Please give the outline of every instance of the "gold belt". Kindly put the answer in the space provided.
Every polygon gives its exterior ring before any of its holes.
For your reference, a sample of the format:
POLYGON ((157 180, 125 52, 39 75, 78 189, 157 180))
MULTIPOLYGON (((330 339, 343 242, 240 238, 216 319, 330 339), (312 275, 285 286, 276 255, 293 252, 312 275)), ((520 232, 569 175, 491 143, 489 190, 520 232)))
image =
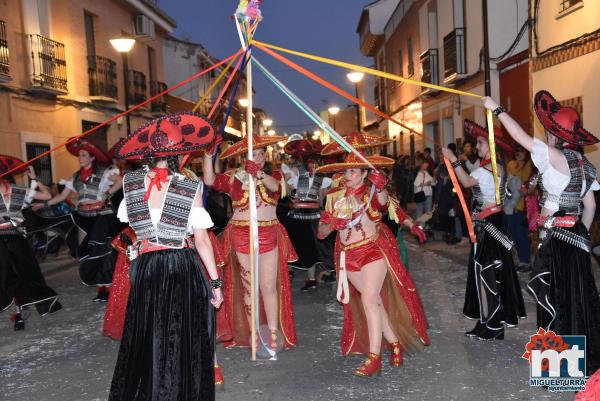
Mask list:
MULTIPOLYGON (((279 224, 279 220, 277 219, 272 219, 274 220, 262 221, 258 221, 257 223, 259 227, 266 227, 273 226, 279 224)), ((251 221, 247 220, 231 220, 228 222, 232 225, 237 226, 249 226, 251 221)))
POLYGON ((347 245, 341 244, 341 249, 342 251, 346 251, 354 249, 362 246, 369 243, 374 242, 378 239, 379 235, 380 234, 376 233, 374 235, 366 239, 350 244, 347 245))

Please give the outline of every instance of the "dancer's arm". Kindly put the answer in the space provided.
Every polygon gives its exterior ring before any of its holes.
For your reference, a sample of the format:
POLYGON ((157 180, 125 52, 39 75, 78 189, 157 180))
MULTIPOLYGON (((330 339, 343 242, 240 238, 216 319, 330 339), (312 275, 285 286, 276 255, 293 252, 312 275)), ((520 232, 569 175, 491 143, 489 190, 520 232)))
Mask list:
POLYGON ((213 155, 206 152, 203 159, 203 180, 205 184, 209 186, 213 186, 215 179, 215 175, 212 158, 213 158, 213 155))
MULTIPOLYGON (((516 121, 506 112, 503 112, 497 116, 500 121, 512 138, 516 141, 528 151, 531 152, 533 148, 533 137, 526 133, 516 121)), ((483 100, 484 106, 486 109, 494 111, 500 107, 491 97, 484 97, 483 100)))
MULTIPOLYGON (((461 165, 455 167, 454 170, 459 181, 464 188, 470 188, 478 184, 478 180, 468 174, 463 166, 461 165)), ((456 162, 457 158, 451 150, 447 148, 443 148, 442 152, 447 159, 452 163, 456 162)))
POLYGON ((582 215, 582 221, 585 226, 589 230, 594 219, 595 212, 596 208, 596 204, 594 194, 592 190, 589 190, 583 199, 583 205, 584 207, 582 215))

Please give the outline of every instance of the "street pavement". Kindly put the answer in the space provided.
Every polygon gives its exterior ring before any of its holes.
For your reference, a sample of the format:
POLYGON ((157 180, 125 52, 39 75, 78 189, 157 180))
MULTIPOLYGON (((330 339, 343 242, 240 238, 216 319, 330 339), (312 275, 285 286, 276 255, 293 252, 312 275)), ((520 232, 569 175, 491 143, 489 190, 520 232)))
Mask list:
MULTIPOLYGON (((251 361, 248 349, 225 350, 219 346, 218 357, 225 374, 225 389, 218 391, 216 400, 273 401, 401 400, 426 401, 574 400, 574 393, 549 393, 542 389, 530 387, 528 363, 521 356, 530 335, 535 332, 535 311, 532 298, 525 292, 528 317, 517 328, 507 329, 504 341, 480 341, 466 338, 463 333, 472 328, 473 323, 461 315, 466 276, 467 245, 449 246, 440 242, 430 242, 422 249, 409 240, 410 271, 420 292, 430 325, 431 345, 418 354, 405 356, 403 368, 390 368, 385 354, 382 376, 371 379, 355 377, 351 371, 363 362, 363 356, 341 357, 339 344, 342 324, 342 309, 335 299, 335 287, 324 285, 310 292, 300 292, 303 273, 298 272, 293 283, 295 309, 299 343, 295 349, 281 353, 277 361, 251 361)), ((79 282, 76 266, 67 256, 56 259, 50 257, 42 264, 47 280, 60 294, 64 309, 53 315, 42 318, 32 313, 26 322, 26 331, 14 332, 6 312, 0 315, 0 400, 21 401, 106 401, 118 349, 118 343, 100 335, 105 304, 90 302, 95 292, 79 282)))

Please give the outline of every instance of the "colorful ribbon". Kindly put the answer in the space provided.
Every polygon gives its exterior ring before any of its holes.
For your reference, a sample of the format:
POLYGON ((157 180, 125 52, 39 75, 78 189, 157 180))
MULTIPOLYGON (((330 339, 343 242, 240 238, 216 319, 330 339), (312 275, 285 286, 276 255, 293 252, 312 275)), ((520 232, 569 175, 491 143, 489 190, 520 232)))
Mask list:
POLYGON ((501 204, 499 185, 499 180, 497 168, 497 164, 495 142, 493 124, 493 115, 490 109, 486 110, 486 114, 488 133, 488 141, 490 152, 490 156, 495 189, 495 196, 497 205, 501 204))
POLYGON ((452 182, 455 190, 459 198, 460 203, 465 217, 467 227, 471 241, 475 245, 476 241, 472 219, 462 191, 462 189, 459 183, 454 170, 450 162, 447 158, 444 158, 444 162, 452 182))

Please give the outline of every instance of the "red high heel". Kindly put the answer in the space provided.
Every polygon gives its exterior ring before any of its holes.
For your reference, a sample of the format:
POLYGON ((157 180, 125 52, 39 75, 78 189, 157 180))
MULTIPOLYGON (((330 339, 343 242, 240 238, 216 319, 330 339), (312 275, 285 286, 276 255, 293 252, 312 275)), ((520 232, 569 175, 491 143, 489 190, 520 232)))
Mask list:
POLYGON ((220 388, 224 387, 224 378, 223 376, 221 367, 217 364, 214 365, 215 383, 215 387, 220 388))
POLYGON ((397 367, 398 367, 402 366, 403 362, 403 348, 400 342, 393 342, 392 344, 391 342, 390 366, 397 367))
POLYGON ((354 375, 364 377, 370 377, 381 374, 381 366, 382 368, 381 359, 381 355, 372 353, 369 353, 365 361, 362 366, 354 371, 354 375))

